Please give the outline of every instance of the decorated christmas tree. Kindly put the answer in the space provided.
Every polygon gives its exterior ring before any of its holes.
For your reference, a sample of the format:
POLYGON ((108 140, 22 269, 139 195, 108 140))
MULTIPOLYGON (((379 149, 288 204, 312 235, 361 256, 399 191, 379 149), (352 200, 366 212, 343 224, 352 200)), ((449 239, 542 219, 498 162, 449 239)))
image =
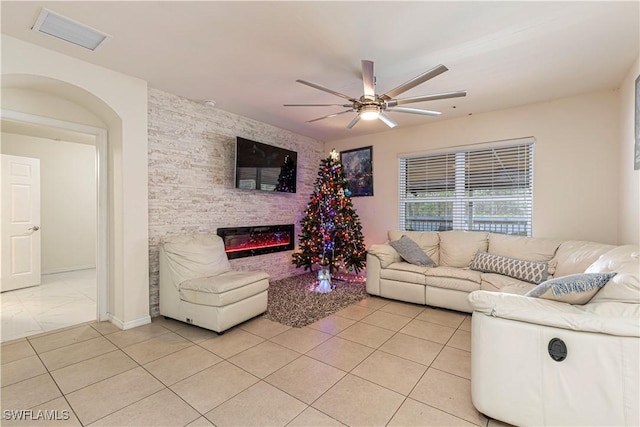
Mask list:
POLYGON ((305 270, 311 270, 314 264, 320 265, 322 275, 326 269, 332 272, 342 269, 358 273, 364 267, 366 260, 366 249, 364 245, 361 223, 352 203, 347 181, 337 152, 333 150, 328 158, 322 159, 312 195, 301 222, 301 233, 299 237, 299 251, 293 254, 293 262, 297 267, 304 266, 305 270))

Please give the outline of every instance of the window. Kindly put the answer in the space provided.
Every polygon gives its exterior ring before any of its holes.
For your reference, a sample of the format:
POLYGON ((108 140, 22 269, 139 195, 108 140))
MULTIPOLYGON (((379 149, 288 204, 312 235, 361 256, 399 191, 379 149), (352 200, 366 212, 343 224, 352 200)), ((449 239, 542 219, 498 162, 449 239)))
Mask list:
POLYGON ((530 236, 532 232, 533 154, 533 138, 509 141, 510 144, 491 148, 471 149, 399 158, 400 229, 408 231, 435 231, 458 230, 481 231, 530 236))

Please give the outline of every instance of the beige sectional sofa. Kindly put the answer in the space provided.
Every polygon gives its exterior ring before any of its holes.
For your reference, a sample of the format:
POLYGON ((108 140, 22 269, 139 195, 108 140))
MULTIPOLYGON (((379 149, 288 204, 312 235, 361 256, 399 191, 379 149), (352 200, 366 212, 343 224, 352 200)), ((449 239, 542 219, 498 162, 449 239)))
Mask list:
POLYGON ((473 313, 471 340, 471 393, 474 406, 487 416, 514 425, 558 426, 567 425, 639 426, 640 420, 640 252, 637 245, 614 246, 586 241, 561 241, 474 232, 407 232, 391 231, 388 235, 390 241, 396 241, 406 233, 438 266, 422 267, 405 262, 389 244, 371 245, 367 258, 367 291, 372 295, 473 313), (509 257, 546 263, 553 279, 540 285, 501 274, 470 270, 477 250, 509 257), (539 298, 525 295, 529 290, 544 288, 552 282, 568 282, 578 275, 605 276, 603 287, 585 291, 578 286, 559 297, 548 295, 539 298), (577 295, 587 296, 583 302, 567 300, 577 295))
POLYGON ((367 256, 367 290, 369 294, 397 300, 469 312, 473 311, 467 295, 476 290, 497 291, 518 294, 524 294, 534 288, 535 284, 497 273, 487 273, 468 269, 477 251, 481 251, 512 258, 549 263, 549 272, 555 277, 581 273, 602 255, 616 246, 584 241, 567 241, 506 235, 497 233, 456 231, 436 232, 388 231, 388 241, 395 241, 406 235, 417 243, 420 247, 438 266, 432 267, 422 267, 405 262, 394 248, 387 243, 370 245, 367 256))
POLYGON ((637 244, 616 247, 602 255, 585 270, 593 274, 616 272, 615 276, 584 305, 576 305, 550 300, 498 292, 478 291, 472 293, 469 298, 473 307, 471 359, 472 404, 482 413, 513 425, 588 426, 640 426, 640 296, 639 253, 637 244))

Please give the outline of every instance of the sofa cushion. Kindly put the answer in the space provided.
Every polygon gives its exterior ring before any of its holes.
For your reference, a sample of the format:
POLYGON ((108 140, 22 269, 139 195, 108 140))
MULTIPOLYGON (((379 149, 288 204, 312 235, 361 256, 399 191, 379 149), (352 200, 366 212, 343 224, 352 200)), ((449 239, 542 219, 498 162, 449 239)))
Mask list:
POLYGON ((527 282, 522 282, 518 284, 513 284, 505 286, 499 291, 503 293, 521 295, 525 295, 537 286, 527 282))
POLYGON ((501 274, 525 281, 537 284, 542 282, 549 277, 549 267, 547 262, 532 261, 508 257, 479 251, 475 255, 470 267, 473 270, 489 273, 496 273, 501 274))
POLYGON ((476 271, 466 269, 442 266, 428 269, 425 273, 427 286, 432 286, 441 288, 445 288, 468 292, 480 289, 481 277, 481 273, 476 271))
POLYGON ((559 277, 583 272, 602 255, 615 247, 615 246, 599 243, 584 241, 565 241, 560 244, 554 258, 557 262, 557 266, 553 277, 559 277))
POLYGON ((481 281, 481 273, 479 272, 468 269, 459 268, 442 266, 437 267, 428 269, 423 273, 427 276, 436 277, 442 277, 455 278, 464 280, 468 280, 479 284, 481 281))
POLYGON ((561 242, 554 240, 502 234, 494 233, 489 233, 489 241, 488 252, 494 254, 511 257, 512 258, 534 261, 548 261, 553 258, 561 242))
POLYGON ((405 262, 391 263, 387 268, 380 270, 380 277, 383 279, 412 283, 423 285, 425 284, 425 272, 431 268, 429 267, 418 266, 405 262))
POLYGON ((407 236, 405 235, 398 240, 390 241, 389 245, 395 249, 405 261, 418 266, 435 266, 435 262, 419 247, 417 243, 407 236))
POLYGON ((171 276, 171 280, 177 285, 187 280, 202 277, 215 276, 231 270, 231 266, 226 255, 223 239, 219 236, 210 234, 194 234, 192 235, 182 235, 170 236, 163 238, 161 243, 166 256, 168 271, 171 276))
POLYGON ((402 231, 394 230, 390 230, 388 233, 388 239, 391 241, 397 240, 405 235, 413 240, 436 264, 439 264, 439 233, 435 232, 402 231))
POLYGON ((617 273, 590 301, 590 303, 611 302, 615 302, 636 304, 640 304, 640 280, 638 276, 630 273, 617 273))
POLYGON ((459 291, 469 293, 480 289, 479 283, 472 281, 454 278, 433 276, 434 277, 426 277, 426 282, 427 288, 437 288, 442 289, 459 291))
POLYGON ((616 273, 582 273, 551 279, 540 284, 526 294, 525 296, 539 298, 548 299, 576 305, 582 305, 587 303, 616 273))
POLYGON ((624 245, 606 252, 600 258, 587 268, 585 272, 590 273, 617 272, 618 274, 603 287, 594 297, 590 303, 603 302, 622 302, 640 304, 640 252, 638 246, 634 245, 624 245))
POLYGON ((481 290, 486 290, 521 294, 522 296, 537 285, 511 277, 495 273, 481 273, 481 290))
POLYGON ((403 259, 394 248, 387 244, 372 244, 368 249, 368 253, 376 256, 379 260, 382 268, 386 268, 393 263, 399 262, 403 259))
POLYGON ((269 275, 263 272, 241 271, 231 271, 212 277, 204 277, 188 280, 180 284, 180 296, 182 300, 196 304, 220 307, 228 305, 242 300, 267 290, 269 285, 268 281, 269 275))
POLYGON ((488 233, 484 232, 449 231, 439 233, 440 241, 440 259, 438 264, 442 266, 457 267, 463 268, 468 267, 477 251, 486 251, 488 247, 488 233))

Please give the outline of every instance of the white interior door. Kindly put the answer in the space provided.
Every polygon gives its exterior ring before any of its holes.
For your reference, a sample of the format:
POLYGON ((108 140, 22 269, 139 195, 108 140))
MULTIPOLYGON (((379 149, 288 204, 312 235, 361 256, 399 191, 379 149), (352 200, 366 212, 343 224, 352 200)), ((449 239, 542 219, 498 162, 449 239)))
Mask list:
POLYGON ((41 259, 40 206, 40 159, 15 156, 3 154, 1 164, 1 235, 0 256, 2 260, 0 274, 1 278, 0 291, 5 291, 39 285, 41 280, 41 259))

